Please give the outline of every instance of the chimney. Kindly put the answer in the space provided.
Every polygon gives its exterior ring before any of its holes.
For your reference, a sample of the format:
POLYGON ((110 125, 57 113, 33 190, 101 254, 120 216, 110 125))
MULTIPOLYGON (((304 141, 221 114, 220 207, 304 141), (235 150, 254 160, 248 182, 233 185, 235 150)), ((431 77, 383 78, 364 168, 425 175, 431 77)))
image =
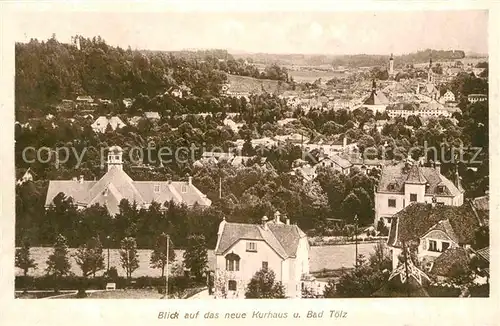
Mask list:
POLYGON ((435 164, 435 168, 436 172, 440 174, 441 172, 441 163, 440 161, 436 161, 435 164))
POLYGON ((263 216, 261 221, 262 223, 262 228, 265 230, 267 230, 268 226, 267 227, 268 220, 267 216, 263 216))
POLYGON ((188 184, 191 185, 192 185, 192 176, 188 176, 188 184))
POLYGON ((274 221, 276 224, 280 224, 281 220, 280 222, 280 212, 278 211, 276 211, 274 215, 274 221))
POLYGON ((286 225, 290 225, 290 220, 287 216, 285 219, 286 223, 286 225))
POLYGON ((343 148, 344 150, 347 146, 347 138, 348 137, 344 136, 343 141, 343 148))
POLYGON ((79 178, 79 183, 83 183, 84 179, 84 175, 80 175, 79 178))

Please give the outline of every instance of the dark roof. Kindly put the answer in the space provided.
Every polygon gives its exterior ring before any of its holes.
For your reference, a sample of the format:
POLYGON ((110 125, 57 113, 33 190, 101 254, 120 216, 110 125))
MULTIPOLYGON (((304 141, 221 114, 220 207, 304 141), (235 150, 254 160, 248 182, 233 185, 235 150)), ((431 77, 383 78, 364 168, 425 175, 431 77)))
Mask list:
POLYGON ((477 255, 484 259, 485 261, 489 262, 490 260, 490 251, 489 247, 485 247, 485 248, 480 249, 476 251, 477 255))
POLYGON ((469 255, 465 249, 461 247, 456 248, 452 248, 448 249, 435 259, 432 266, 431 273, 436 275, 443 276, 451 277, 454 270, 459 269, 465 271, 469 269, 470 258, 469 255))
POLYGON ((489 195, 485 195, 485 196, 478 197, 473 199, 473 203, 474 203, 476 209, 482 211, 488 211, 489 213, 489 195))
POLYGON ((385 105, 389 104, 389 101, 385 95, 381 92, 380 92, 373 90, 371 93, 363 102, 364 105, 385 105))
POLYGON ((300 238, 307 237, 297 225, 278 224, 273 222, 267 222, 267 229, 257 224, 248 224, 223 222, 223 227, 222 232, 216 251, 216 255, 222 255, 241 239, 261 241, 265 242, 281 257, 285 259, 291 257, 295 257, 298 247, 300 238))
POLYGON ((426 191, 425 190, 426 195, 451 196, 457 196, 462 192, 454 183, 439 173, 435 168, 420 166, 416 163, 410 166, 405 167, 405 163, 400 163, 395 165, 388 165, 383 167, 378 185, 377 192, 383 192, 404 193, 404 186, 407 182, 412 183, 427 184, 426 191))
POLYGON ((479 226, 478 220, 471 206, 467 204, 460 206, 437 205, 433 208, 432 204, 418 203, 413 203, 394 215, 391 224, 388 241, 388 246, 401 247, 401 241, 413 241, 418 239, 433 229, 439 229, 446 233, 452 238, 457 239, 459 244, 469 244, 473 242, 475 229, 479 226), (438 222, 447 220, 447 222, 438 222))

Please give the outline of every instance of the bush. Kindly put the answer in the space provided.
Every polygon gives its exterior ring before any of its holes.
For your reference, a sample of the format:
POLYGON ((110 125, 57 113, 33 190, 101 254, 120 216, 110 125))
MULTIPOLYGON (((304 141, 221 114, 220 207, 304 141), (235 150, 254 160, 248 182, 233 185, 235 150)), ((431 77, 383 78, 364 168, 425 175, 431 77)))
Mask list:
POLYGON ((430 297, 459 297, 459 296, 461 292, 460 288, 456 288, 452 287, 435 285, 432 285, 428 287, 427 291, 430 297))

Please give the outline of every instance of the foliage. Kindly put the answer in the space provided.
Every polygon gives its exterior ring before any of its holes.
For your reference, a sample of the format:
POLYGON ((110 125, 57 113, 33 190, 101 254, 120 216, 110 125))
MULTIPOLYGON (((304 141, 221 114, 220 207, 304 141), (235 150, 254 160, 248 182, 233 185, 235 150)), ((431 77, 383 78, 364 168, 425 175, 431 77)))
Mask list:
POLYGON ((94 278, 96 273, 97 272, 104 269, 104 260, 103 247, 98 237, 97 236, 92 238, 84 245, 78 248, 74 256, 76 262, 79 266, 82 271, 83 277, 87 277, 92 274, 94 278))
POLYGON ((256 272, 248 284, 247 289, 244 296, 248 299, 276 299, 285 298, 285 291, 284 287, 280 282, 275 282, 275 273, 270 269, 261 269, 256 272))
POLYGON ((46 270, 47 274, 52 275, 58 278, 62 276, 68 275, 70 272, 71 265, 70 265, 68 253, 69 253, 67 242, 65 237, 59 234, 56 238, 56 240, 53 246, 53 253, 48 257, 47 262, 47 266, 46 270))
POLYGON ((204 235, 190 235, 187 240, 188 245, 184 254, 184 263, 194 277, 199 280, 203 278, 203 274, 206 270, 208 261, 206 241, 204 235))
POLYGON ((36 269, 37 267, 37 263, 36 265, 35 260, 30 257, 30 245, 28 240, 24 239, 22 243, 22 247, 17 249, 16 248, 15 257, 15 266, 23 270, 24 277, 25 276, 27 276, 30 269, 36 269))
POLYGON ((167 265, 167 261, 172 263, 175 259, 175 253, 173 245, 170 240, 167 234, 163 233, 157 238, 155 247, 151 254, 150 261, 151 267, 156 268, 160 268, 162 272, 162 277, 164 277, 165 267, 167 265), (168 247, 168 253, 167 250, 167 241, 169 242, 168 247))
POLYGON ((130 237, 126 237, 121 241, 120 258, 121 266, 125 271, 128 280, 132 277, 132 273, 139 267, 138 255, 137 250, 137 246, 135 238, 130 237))

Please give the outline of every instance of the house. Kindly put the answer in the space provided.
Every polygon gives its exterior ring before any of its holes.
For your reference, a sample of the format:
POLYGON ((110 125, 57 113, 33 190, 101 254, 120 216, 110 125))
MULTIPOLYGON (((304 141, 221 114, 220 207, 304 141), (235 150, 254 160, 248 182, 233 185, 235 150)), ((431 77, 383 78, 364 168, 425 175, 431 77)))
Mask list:
POLYGON ((23 174, 23 170, 19 170, 18 177, 16 183, 16 185, 21 185, 26 182, 29 181, 33 181, 33 173, 32 173, 30 168, 26 169, 23 174))
POLYGON ((439 100, 440 103, 444 104, 448 102, 455 102, 455 95, 449 90, 447 90, 446 93, 441 96, 439 100))
POLYGON ((457 173, 453 182, 441 174, 440 169, 441 163, 437 162, 431 166, 425 167, 416 162, 414 163, 407 161, 397 164, 384 166, 382 169, 380 179, 375 191, 375 219, 374 224, 376 227, 381 219, 385 224, 390 224, 392 216, 414 202, 423 203, 430 203, 434 201, 445 205, 456 206, 461 206, 464 202, 464 190, 461 185, 460 177, 457 173))
POLYGON ((211 205, 211 201, 197 188, 193 185, 191 176, 187 181, 133 181, 123 170, 123 160, 122 162, 123 151, 121 147, 117 146, 109 147, 107 165, 107 172, 99 181, 90 181, 84 180, 82 175, 79 179, 67 180, 50 180, 45 203, 46 208, 53 204, 55 197, 62 193, 68 197, 72 197, 75 204, 81 209, 91 206, 95 204, 99 204, 106 207, 112 216, 116 215, 119 211, 119 204, 122 199, 127 199, 130 203, 134 202, 141 208, 147 208, 153 202, 158 202, 163 206, 166 202, 173 201, 180 204, 185 204, 188 206, 199 205, 203 207, 207 207, 211 205))
POLYGON ((126 108, 130 108, 132 106, 133 102, 133 100, 129 98, 124 98, 122 101, 122 102, 125 106, 126 108))
POLYGON ((467 248, 473 243, 476 229, 480 226, 480 218, 475 213, 470 204, 467 203, 460 206, 451 206, 440 204, 435 202, 429 203, 415 202, 406 207, 394 215, 391 221, 390 231, 387 243, 392 250, 392 254, 393 268, 396 268, 401 253, 404 246, 408 248, 415 246, 417 258, 424 266, 428 266, 431 269, 432 262, 444 252, 450 249, 454 249, 462 247, 467 248))
POLYGON ((488 99, 488 96, 484 94, 469 94, 468 97, 468 101, 471 103, 473 103, 485 101, 488 99))
POLYGON ((372 90, 370 94, 367 98, 363 100, 362 107, 364 107, 368 109, 373 111, 374 113, 379 112, 384 112, 387 106, 390 103, 386 96, 385 96, 383 92, 377 90, 376 83, 373 79, 372 90))
POLYGON ((343 158, 338 155, 332 155, 324 157, 316 164, 315 169, 319 167, 324 167, 331 168, 343 174, 348 175, 349 175, 352 164, 347 159, 343 158))
POLYGON ((144 112, 144 118, 149 120, 152 121, 156 121, 161 119, 160 114, 158 112, 154 112, 148 111, 149 112, 144 112))
POLYGON ((81 103, 93 103, 94 101, 91 96, 79 96, 76 98, 76 102, 81 103))
POLYGON ((309 138, 302 135, 303 134, 293 133, 295 134, 283 135, 279 135, 274 137, 274 139, 280 143, 302 144, 305 144, 309 142, 309 138))
POLYGON ((462 272, 466 272, 470 271, 471 253, 465 248, 458 246, 446 250, 433 261, 428 263, 427 267, 429 271, 429 273, 435 276, 438 282, 445 282, 456 275, 456 273, 462 272))
POLYGON ((260 224, 253 224, 231 223, 224 220, 220 223, 215 251, 216 256, 215 291, 216 298, 244 298, 246 286, 257 271, 264 269, 271 269, 275 274, 276 280, 282 283, 285 289, 286 296, 292 298, 301 298, 302 282, 309 273, 309 245, 307 235, 296 225, 290 224, 290 220, 285 217, 285 223, 281 221, 280 213, 276 212, 273 220, 269 221, 265 215, 260 224))
POLYGON ((114 130, 122 128, 127 125, 117 116, 108 117, 104 116, 99 116, 96 120, 91 126, 94 131, 97 132, 103 133, 107 131, 108 125, 114 132, 114 130))

